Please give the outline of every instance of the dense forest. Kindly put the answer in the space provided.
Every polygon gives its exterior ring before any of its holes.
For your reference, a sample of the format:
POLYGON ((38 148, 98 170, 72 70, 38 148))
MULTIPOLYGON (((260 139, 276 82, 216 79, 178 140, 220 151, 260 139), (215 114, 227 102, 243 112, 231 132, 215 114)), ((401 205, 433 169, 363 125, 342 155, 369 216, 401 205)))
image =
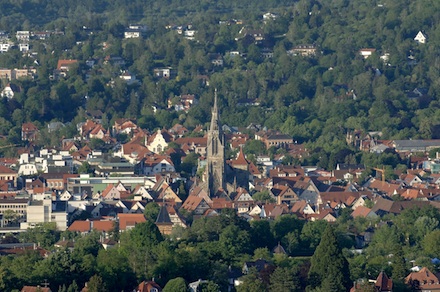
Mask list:
POLYGON ((181 1, 107 1, 99 0, 81 3, 66 1, 2 1, 0 11, 0 29, 13 36, 17 30, 45 31, 63 31, 44 41, 31 41, 31 54, 23 54, 16 49, 0 55, 0 67, 8 68, 37 67, 38 77, 33 80, 13 80, 23 90, 11 100, 3 99, 0 104, 0 134, 7 135, 9 141, 2 141, 3 145, 20 143, 20 126, 23 121, 32 121, 43 127, 49 121, 72 122, 56 134, 42 139, 41 144, 58 144, 61 137, 72 137, 76 132, 75 123, 85 120, 85 111, 98 110, 104 111, 104 126, 110 125, 114 119, 121 117, 137 118, 138 125, 152 131, 159 127, 169 127, 178 122, 190 129, 209 120, 214 88, 218 90, 222 122, 232 126, 246 126, 253 122, 292 135, 296 141, 307 143, 308 149, 316 149, 327 157, 347 148, 345 134, 354 130, 383 132, 382 139, 438 138, 440 84, 439 79, 439 21, 438 2, 433 0, 415 1, 368 1, 364 0, 318 1, 212 1, 198 1, 189 3, 181 1), (201 102, 187 113, 167 110, 167 100, 182 94, 194 94, 201 102), (77 59, 78 64, 65 79, 53 80, 49 78, 59 59, 77 59), (147 24, 148 32, 144 38, 124 39, 124 29, 131 23, 147 24), (316 56, 293 56, 286 54, 293 46, 311 44, 317 47, 316 56), (241 27, 264 30, 264 41, 258 42, 240 37, 241 27), (169 66, 177 70, 177 76, 168 80, 154 77, 153 68, 169 66), (189 40, 168 27, 191 25, 196 32, 195 40, 189 40), (128 68, 140 82, 130 85, 115 77, 128 68), (126 63, 123 67, 102 62, 105 56, 121 56, 126 63), (224 67, 214 66, 209 58, 213 54, 224 55, 224 67), (361 48, 373 48, 377 50, 366 60, 358 53, 361 48), (413 40, 419 30, 429 38, 424 45, 413 40), (409 98, 407 93, 422 88, 427 93, 417 98, 409 98), (260 106, 238 106, 243 99, 257 100, 260 106), (267 12, 273 13, 279 17, 264 22, 262 15, 267 12), (98 64, 90 70, 84 63, 92 57, 98 64), (263 50, 273 50, 273 58, 262 58, 263 50), (232 58, 227 55, 228 51, 239 51, 240 55, 232 58), (209 77, 209 86, 202 82, 201 76, 209 77), (223 23, 232 19, 239 21, 223 23), (386 55, 389 60, 380 59, 386 55))
MULTIPOLYGON (((242 284, 238 286, 237 291, 347 291, 357 279, 375 279, 381 271, 392 277, 395 291, 413 291, 402 283, 411 264, 424 266, 435 272, 435 267, 430 258, 439 254, 438 247, 440 214, 436 208, 409 209, 396 216, 390 215, 381 219, 351 218, 349 209, 343 210, 336 223, 330 224, 323 220, 306 222, 293 215, 283 215, 271 221, 263 220, 246 221, 236 215, 234 210, 225 209, 220 215, 197 219, 190 228, 175 231, 171 237, 163 237, 153 222, 159 210, 157 204, 151 202, 144 212, 149 221, 136 225, 132 230, 120 233, 116 230, 109 236, 120 243, 114 249, 104 250, 99 242, 100 234, 94 232, 84 236, 68 231, 60 233, 49 224, 38 227, 20 235, 19 240, 27 242, 37 242, 48 251, 59 251, 42 258, 39 251, 27 251, 18 256, 0 256, 0 290, 12 291, 26 285, 48 282, 53 291, 78 291, 89 281, 89 291, 130 291, 143 280, 153 279, 168 291, 186 291, 186 284, 199 279, 209 280, 208 285, 199 291, 228 291, 228 281, 233 270, 241 271, 245 262, 263 259, 269 264, 261 271, 251 269, 242 279, 242 284), (376 228, 370 244, 361 254, 353 248, 356 244, 354 234, 376 228), (55 248, 53 244, 62 239, 76 242, 73 251, 67 248, 55 248), (279 244, 284 247, 286 254, 272 251, 279 244)), ((15 242, 16 238, 8 236, 2 242, 15 242)), ((365 291, 374 291, 365 284, 365 291)))

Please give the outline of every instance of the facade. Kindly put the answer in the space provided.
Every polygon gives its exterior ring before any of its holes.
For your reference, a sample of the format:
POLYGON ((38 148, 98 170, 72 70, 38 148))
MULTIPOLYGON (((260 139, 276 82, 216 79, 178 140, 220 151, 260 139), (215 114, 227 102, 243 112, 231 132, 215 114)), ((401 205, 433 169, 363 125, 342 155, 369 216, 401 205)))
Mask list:
POLYGON ((225 140, 224 135, 221 129, 219 118, 217 103, 217 92, 215 95, 214 106, 212 110, 212 114, 210 128, 208 132, 207 147, 207 165, 206 170, 207 190, 209 197, 216 193, 220 189, 226 190, 226 186, 225 173, 225 140))
POLYGON ((45 199, 40 201, 30 201, 28 205, 26 210, 27 214, 27 222, 21 224, 21 229, 25 229, 35 227, 37 224, 53 222, 56 223, 57 230, 66 230, 68 221, 67 218, 67 201, 53 201, 50 199, 45 199))

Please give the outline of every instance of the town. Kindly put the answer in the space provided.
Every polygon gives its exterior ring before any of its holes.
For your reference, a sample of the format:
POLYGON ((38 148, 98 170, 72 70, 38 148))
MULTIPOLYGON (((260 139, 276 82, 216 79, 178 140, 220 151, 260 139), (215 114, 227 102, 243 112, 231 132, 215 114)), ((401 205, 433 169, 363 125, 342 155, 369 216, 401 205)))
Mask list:
POLYGON ((68 1, 3 1, 0 5, 0 291, 58 291, 62 292, 133 291, 167 292, 184 291, 308 291, 440 291, 440 96, 438 45, 439 4, 433 0, 338 1, 303 0, 287 1, 133 1, 108 0, 68 1))

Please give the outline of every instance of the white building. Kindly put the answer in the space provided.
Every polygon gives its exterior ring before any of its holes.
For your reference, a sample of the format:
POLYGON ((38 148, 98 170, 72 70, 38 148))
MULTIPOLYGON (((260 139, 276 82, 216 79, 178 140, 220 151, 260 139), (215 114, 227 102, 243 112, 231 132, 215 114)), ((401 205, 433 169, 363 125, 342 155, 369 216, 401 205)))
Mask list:
POLYGON ((67 218, 67 202, 63 201, 53 201, 50 199, 45 199, 41 201, 30 201, 27 207, 27 218, 26 222, 21 224, 20 228, 25 229, 34 227, 39 224, 45 223, 49 223, 54 222, 58 230, 66 230, 68 221, 67 218))
POLYGON ((417 43, 424 44, 427 42, 427 37, 423 32, 419 31, 415 37, 414 38, 414 39, 417 43))

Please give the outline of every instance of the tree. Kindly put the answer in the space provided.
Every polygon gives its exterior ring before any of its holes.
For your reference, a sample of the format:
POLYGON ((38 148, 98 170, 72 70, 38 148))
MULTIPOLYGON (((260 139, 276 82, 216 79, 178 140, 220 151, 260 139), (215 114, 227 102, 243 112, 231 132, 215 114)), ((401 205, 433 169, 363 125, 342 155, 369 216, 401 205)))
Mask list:
POLYGON ((311 288, 315 288, 319 287, 328 289, 332 288, 327 291, 345 291, 349 289, 351 285, 348 263, 343 255, 335 234, 333 226, 328 225, 323 234, 321 241, 311 259, 311 265, 309 273, 309 284, 311 288))
POLYGON ((427 234, 423 240, 422 243, 423 248, 427 255, 431 256, 432 257, 438 256, 440 253, 440 230, 434 230, 427 234))
POLYGON ((98 275, 95 275, 91 277, 87 283, 87 291, 90 292, 103 292, 108 291, 106 288, 106 286, 102 278, 98 275))
POLYGON ((270 282, 269 291, 277 292, 300 291, 301 289, 299 280, 298 275, 298 270, 286 267, 286 268, 281 267, 277 267, 270 277, 270 282))
POLYGON ((200 284, 199 288, 200 292, 219 292, 220 290, 220 286, 214 282, 212 281, 208 281, 204 283, 203 283, 200 284))
POLYGON ((166 292, 186 292, 187 290, 186 282, 185 281, 182 277, 178 277, 168 281, 163 290, 161 291, 166 292))
POLYGON ((144 215, 146 218, 146 219, 151 221, 152 222, 156 222, 157 218, 158 215, 160 210, 160 206, 155 202, 149 202, 145 207, 144 211, 144 215))
POLYGON ((275 199, 270 195, 268 190, 264 190, 260 192, 256 192, 256 193, 252 195, 252 197, 254 200, 255 201, 266 202, 270 202, 274 203, 275 201, 275 199))
POLYGON ((403 280, 407 275, 407 269, 405 265, 405 260, 403 251, 402 246, 398 244, 395 249, 393 253, 392 264, 392 276, 393 280, 397 280, 403 282, 403 280))
POLYGON ((90 165, 87 161, 84 161, 78 169, 78 173, 81 174, 88 174, 93 173, 93 170, 90 165))
POLYGON ((243 277, 243 281, 237 288, 237 292, 247 292, 262 291, 266 291, 266 288, 264 284, 260 278, 256 269, 254 267, 250 269, 248 274, 244 276, 243 277))

